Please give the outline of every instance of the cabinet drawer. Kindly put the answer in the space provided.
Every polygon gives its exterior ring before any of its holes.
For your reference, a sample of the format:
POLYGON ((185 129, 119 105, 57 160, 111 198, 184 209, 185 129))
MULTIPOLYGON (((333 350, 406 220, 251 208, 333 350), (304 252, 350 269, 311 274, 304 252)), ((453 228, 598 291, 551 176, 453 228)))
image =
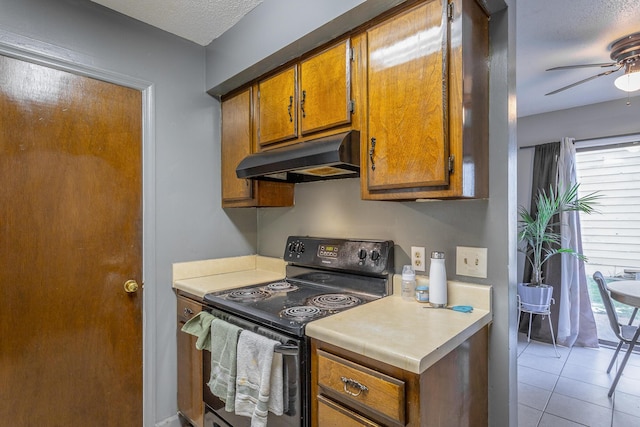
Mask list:
POLYGON ((348 427, 381 427, 381 425, 373 422, 339 405, 332 401, 321 396, 318 396, 318 421, 319 427, 329 427, 333 426, 348 427))
POLYGON ((397 379, 318 349, 318 384, 321 392, 337 399, 354 408, 362 408, 366 411, 381 415, 385 418, 395 421, 403 425, 405 424, 405 383, 397 379))
POLYGON ((177 316, 179 322, 186 322, 202 310, 202 306, 200 303, 178 296, 177 299, 177 316))

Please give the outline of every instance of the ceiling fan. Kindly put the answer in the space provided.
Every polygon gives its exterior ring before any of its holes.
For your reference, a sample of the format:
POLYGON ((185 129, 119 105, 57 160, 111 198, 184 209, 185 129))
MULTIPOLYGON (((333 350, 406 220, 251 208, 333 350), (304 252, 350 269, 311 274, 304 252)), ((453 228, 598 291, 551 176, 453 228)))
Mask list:
POLYGON ((624 68, 624 74, 615 80, 615 85, 620 89, 629 92, 640 90, 640 31, 614 41, 611 45, 611 49, 610 58, 615 62, 575 65, 554 67, 546 70, 547 71, 581 68, 587 67, 614 68, 566 86, 544 95, 552 95, 600 77, 612 74, 624 68))

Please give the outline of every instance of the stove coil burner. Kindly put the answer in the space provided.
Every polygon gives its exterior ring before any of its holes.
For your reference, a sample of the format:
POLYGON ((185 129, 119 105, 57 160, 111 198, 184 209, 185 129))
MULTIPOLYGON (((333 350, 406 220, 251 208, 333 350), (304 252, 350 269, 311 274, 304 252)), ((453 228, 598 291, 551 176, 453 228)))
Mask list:
POLYGON ((310 299, 309 303, 317 307, 328 310, 346 309, 360 304, 363 302, 360 298, 353 295, 336 293, 337 294, 325 294, 316 296, 310 299))
POLYGON ((259 289, 247 289, 241 290, 232 291, 225 297, 229 300, 239 302, 253 302, 263 300, 271 296, 271 293, 265 290, 259 289))
POLYGON ((268 284, 265 288, 266 290, 276 292, 286 292, 293 291, 298 289, 298 287, 288 282, 284 281, 278 281, 280 282, 276 282, 268 284))
POLYGON ((323 314, 323 312, 320 308, 311 306, 295 306, 284 309, 280 313, 280 317, 287 318, 299 321, 306 321, 323 314))

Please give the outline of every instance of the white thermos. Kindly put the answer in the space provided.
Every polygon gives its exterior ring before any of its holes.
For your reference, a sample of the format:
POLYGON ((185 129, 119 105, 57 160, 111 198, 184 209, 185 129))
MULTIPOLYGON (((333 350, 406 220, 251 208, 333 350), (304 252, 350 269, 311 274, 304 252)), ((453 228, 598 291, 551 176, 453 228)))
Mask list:
POLYGON ((431 260, 429 276, 429 301, 432 306, 437 307, 446 307, 447 303, 447 282, 445 264, 445 252, 435 251, 431 253, 431 260))

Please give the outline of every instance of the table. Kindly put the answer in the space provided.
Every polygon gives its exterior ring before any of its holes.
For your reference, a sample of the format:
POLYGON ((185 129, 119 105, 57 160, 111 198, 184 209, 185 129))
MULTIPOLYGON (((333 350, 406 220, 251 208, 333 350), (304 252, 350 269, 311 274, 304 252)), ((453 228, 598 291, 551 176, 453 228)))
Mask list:
MULTIPOLYGON (((610 292, 611 298, 619 302, 635 307, 636 309, 640 308, 640 281, 636 280, 625 280, 621 281, 616 281, 608 283, 607 286, 610 292)), ((629 347, 608 394, 611 397, 624 368, 632 352, 634 347, 638 342, 640 335, 640 326, 636 331, 629 345, 629 347)))
POLYGON ((622 303, 636 307, 640 307, 640 280, 623 280, 621 281, 613 281, 608 283, 607 286, 613 299, 622 303))

